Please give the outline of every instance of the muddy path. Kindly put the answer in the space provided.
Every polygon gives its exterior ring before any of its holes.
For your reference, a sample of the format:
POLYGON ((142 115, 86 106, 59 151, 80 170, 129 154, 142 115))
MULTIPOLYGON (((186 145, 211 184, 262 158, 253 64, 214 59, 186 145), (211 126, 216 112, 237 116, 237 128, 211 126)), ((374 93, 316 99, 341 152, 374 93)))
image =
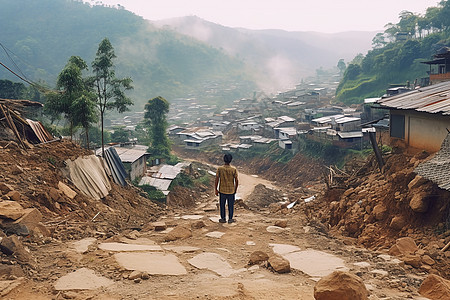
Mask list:
MULTIPOLYGON (((218 224, 217 197, 207 197, 194 209, 177 209, 160 218, 157 223, 150 224, 140 231, 126 231, 109 237, 96 233, 85 233, 90 238, 79 241, 60 242, 54 241, 44 245, 35 245, 34 253, 40 253, 36 260, 39 266, 34 278, 21 285, 8 294, 6 299, 263 299, 314 299, 313 293, 314 285, 319 279, 335 270, 346 270, 358 275, 363 279, 371 295, 369 299, 420 299, 417 290, 425 275, 407 267, 394 258, 382 253, 374 252, 348 245, 344 241, 330 236, 324 230, 303 218, 297 206, 286 212, 272 212, 267 208, 251 210, 236 206, 235 218, 238 222, 231 224, 218 224), (248 265, 250 255, 257 250, 271 255, 278 254, 290 261, 291 272, 280 274, 274 271, 265 263, 248 265)), ((251 196, 256 185, 262 184, 279 189, 270 182, 253 175, 240 173, 239 195, 244 201, 251 196)))

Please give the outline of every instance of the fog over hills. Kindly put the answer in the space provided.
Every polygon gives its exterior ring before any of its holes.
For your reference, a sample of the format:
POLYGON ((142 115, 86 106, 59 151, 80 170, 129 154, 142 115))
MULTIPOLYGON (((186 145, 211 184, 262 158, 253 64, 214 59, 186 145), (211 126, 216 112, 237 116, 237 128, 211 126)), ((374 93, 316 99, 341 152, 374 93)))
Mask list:
POLYGON ((162 28, 174 30, 182 34, 187 35, 212 46, 223 50, 227 53, 242 59, 248 64, 259 71, 258 82, 260 86, 271 86, 275 89, 281 89, 291 87, 307 76, 314 75, 316 70, 322 67, 326 69, 336 66, 338 61, 342 58, 347 62, 351 61, 358 53, 366 54, 371 47, 372 39, 377 32, 356 31, 337 33, 332 34, 315 32, 290 32, 276 29, 260 30, 252 30, 241 28, 230 28, 207 21, 195 16, 183 17, 150 22, 162 28))

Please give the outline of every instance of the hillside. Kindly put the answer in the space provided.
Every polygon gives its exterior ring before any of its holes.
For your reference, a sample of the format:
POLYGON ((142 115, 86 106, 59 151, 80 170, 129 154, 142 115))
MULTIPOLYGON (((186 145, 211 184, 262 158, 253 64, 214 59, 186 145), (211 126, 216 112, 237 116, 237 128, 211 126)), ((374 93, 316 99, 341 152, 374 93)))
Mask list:
POLYGON ((182 17, 157 21, 151 23, 163 28, 171 28, 178 32, 206 43, 216 48, 222 49, 227 53, 242 59, 254 68, 258 68, 264 76, 257 77, 259 85, 267 89, 276 91, 285 88, 290 88, 304 78, 308 76, 315 75, 315 71, 321 67, 328 69, 335 66, 341 57, 346 61, 350 61, 359 53, 365 53, 370 49, 371 41, 377 32, 346 32, 331 34, 312 32, 290 32, 282 30, 252 30, 241 28, 230 28, 207 21, 195 16, 182 17))
MULTIPOLYGON (((255 88, 243 62, 238 59, 230 57, 222 51, 170 30, 159 30, 141 18, 126 10, 100 6, 93 6, 77 1, 51 0, 36 1, 28 0, 19 1, 7 0, 0 0, 0 27, 3 33, 0 42, 3 48, 0 52, 0 60, 16 72, 35 82, 44 81, 50 87, 54 87, 57 77, 71 55, 81 56, 90 66, 100 42, 105 37, 109 38, 116 52, 116 77, 132 77, 135 90, 130 94, 135 103, 133 110, 140 111, 148 99, 160 95, 170 99, 183 96, 195 96, 206 102, 225 102, 251 95, 255 88), (210 88, 215 88, 215 94, 208 97, 202 97, 210 88)), ((20 80, 5 69, 0 68, 0 79, 20 80)))

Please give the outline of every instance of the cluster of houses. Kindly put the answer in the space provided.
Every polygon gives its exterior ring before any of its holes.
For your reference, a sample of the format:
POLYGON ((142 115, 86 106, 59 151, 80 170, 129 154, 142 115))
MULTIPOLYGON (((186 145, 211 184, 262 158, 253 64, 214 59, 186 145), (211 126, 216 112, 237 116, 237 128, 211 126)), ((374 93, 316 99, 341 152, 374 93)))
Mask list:
MULTIPOLYGON (((424 62, 430 66, 429 86, 411 86, 389 89, 383 97, 366 99, 360 107, 347 107, 331 106, 329 100, 334 94, 337 82, 322 83, 321 85, 304 83, 297 85, 295 89, 283 92, 271 97, 261 93, 255 93, 254 97, 234 101, 231 107, 218 112, 216 106, 200 105, 193 99, 177 99, 171 102, 171 109, 169 120, 173 124, 168 131, 169 138, 176 144, 187 149, 202 150, 210 147, 219 148, 227 152, 247 151, 251 149, 264 150, 274 145, 295 153, 298 149, 297 144, 301 138, 332 144, 339 147, 360 149, 368 143, 370 133, 376 132, 379 137, 386 137, 394 141, 399 141, 408 146, 433 152, 439 151, 443 142, 450 130, 450 48, 445 48, 440 50, 433 60, 424 62)), ((136 146, 124 145, 125 148, 135 147, 133 152, 124 151, 119 156, 129 157, 133 153, 133 158, 122 160, 130 165, 130 179, 140 178, 147 174, 146 167, 139 162, 149 154, 142 148, 138 154, 136 146)))

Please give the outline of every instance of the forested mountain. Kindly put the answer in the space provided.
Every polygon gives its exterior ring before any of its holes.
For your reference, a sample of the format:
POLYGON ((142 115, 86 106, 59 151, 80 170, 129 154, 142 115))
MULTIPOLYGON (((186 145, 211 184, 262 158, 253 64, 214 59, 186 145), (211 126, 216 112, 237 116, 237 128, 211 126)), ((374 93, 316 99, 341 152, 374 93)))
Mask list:
POLYGON ((437 50, 445 46, 450 46, 450 1, 444 0, 436 7, 429 7, 424 15, 417 15, 407 11, 401 11, 398 24, 387 23, 385 32, 377 34, 373 40, 374 47, 364 56, 357 56, 348 66, 341 81, 336 94, 338 100, 345 103, 361 103, 366 97, 380 97, 390 85, 406 85, 407 82, 420 84, 420 79, 428 76, 429 67, 421 63, 431 59, 437 50))
MULTIPOLYGON (((72 55, 79 56, 90 64, 94 58, 99 44, 103 38, 108 37, 114 47, 116 54, 116 73, 118 77, 131 77, 135 88, 131 95, 135 103, 133 110, 142 110, 145 102, 149 99, 159 95, 168 99, 191 95, 199 97, 199 100, 214 102, 234 100, 241 97, 248 96, 256 89, 242 61, 227 55, 222 51, 172 31, 157 29, 141 18, 126 10, 99 6, 91 6, 80 1, 62 0, 0 0, 0 42, 3 48, 0 52, 0 61, 22 76, 34 81, 44 81, 50 88, 54 87, 57 76, 72 55), (213 89, 216 93, 206 96, 204 91, 213 89)), ((0 66, 0 79, 20 80, 4 68, 0 66)))
POLYGON ((348 62, 359 53, 366 53, 370 48, 372 39, 377 32, 354 31, 330 34, 314 32, 291 32, 273 29, 267 30, 252 30, 240 28, 231 28, 212 23, 195 16, 182 17, 151 22, 163 28, 170 28, 178 32, 192 37, 211 45, 216 48, 222 49, 227 53, 242 59, 249 65, 259 70, 264 76, 257 77, 258 83, 266 88, 273 91, 291 88, 303 78, 308 76, 315 75, 317 69, 321 67, 328 69, 335 67, 341 58, 348 62))

